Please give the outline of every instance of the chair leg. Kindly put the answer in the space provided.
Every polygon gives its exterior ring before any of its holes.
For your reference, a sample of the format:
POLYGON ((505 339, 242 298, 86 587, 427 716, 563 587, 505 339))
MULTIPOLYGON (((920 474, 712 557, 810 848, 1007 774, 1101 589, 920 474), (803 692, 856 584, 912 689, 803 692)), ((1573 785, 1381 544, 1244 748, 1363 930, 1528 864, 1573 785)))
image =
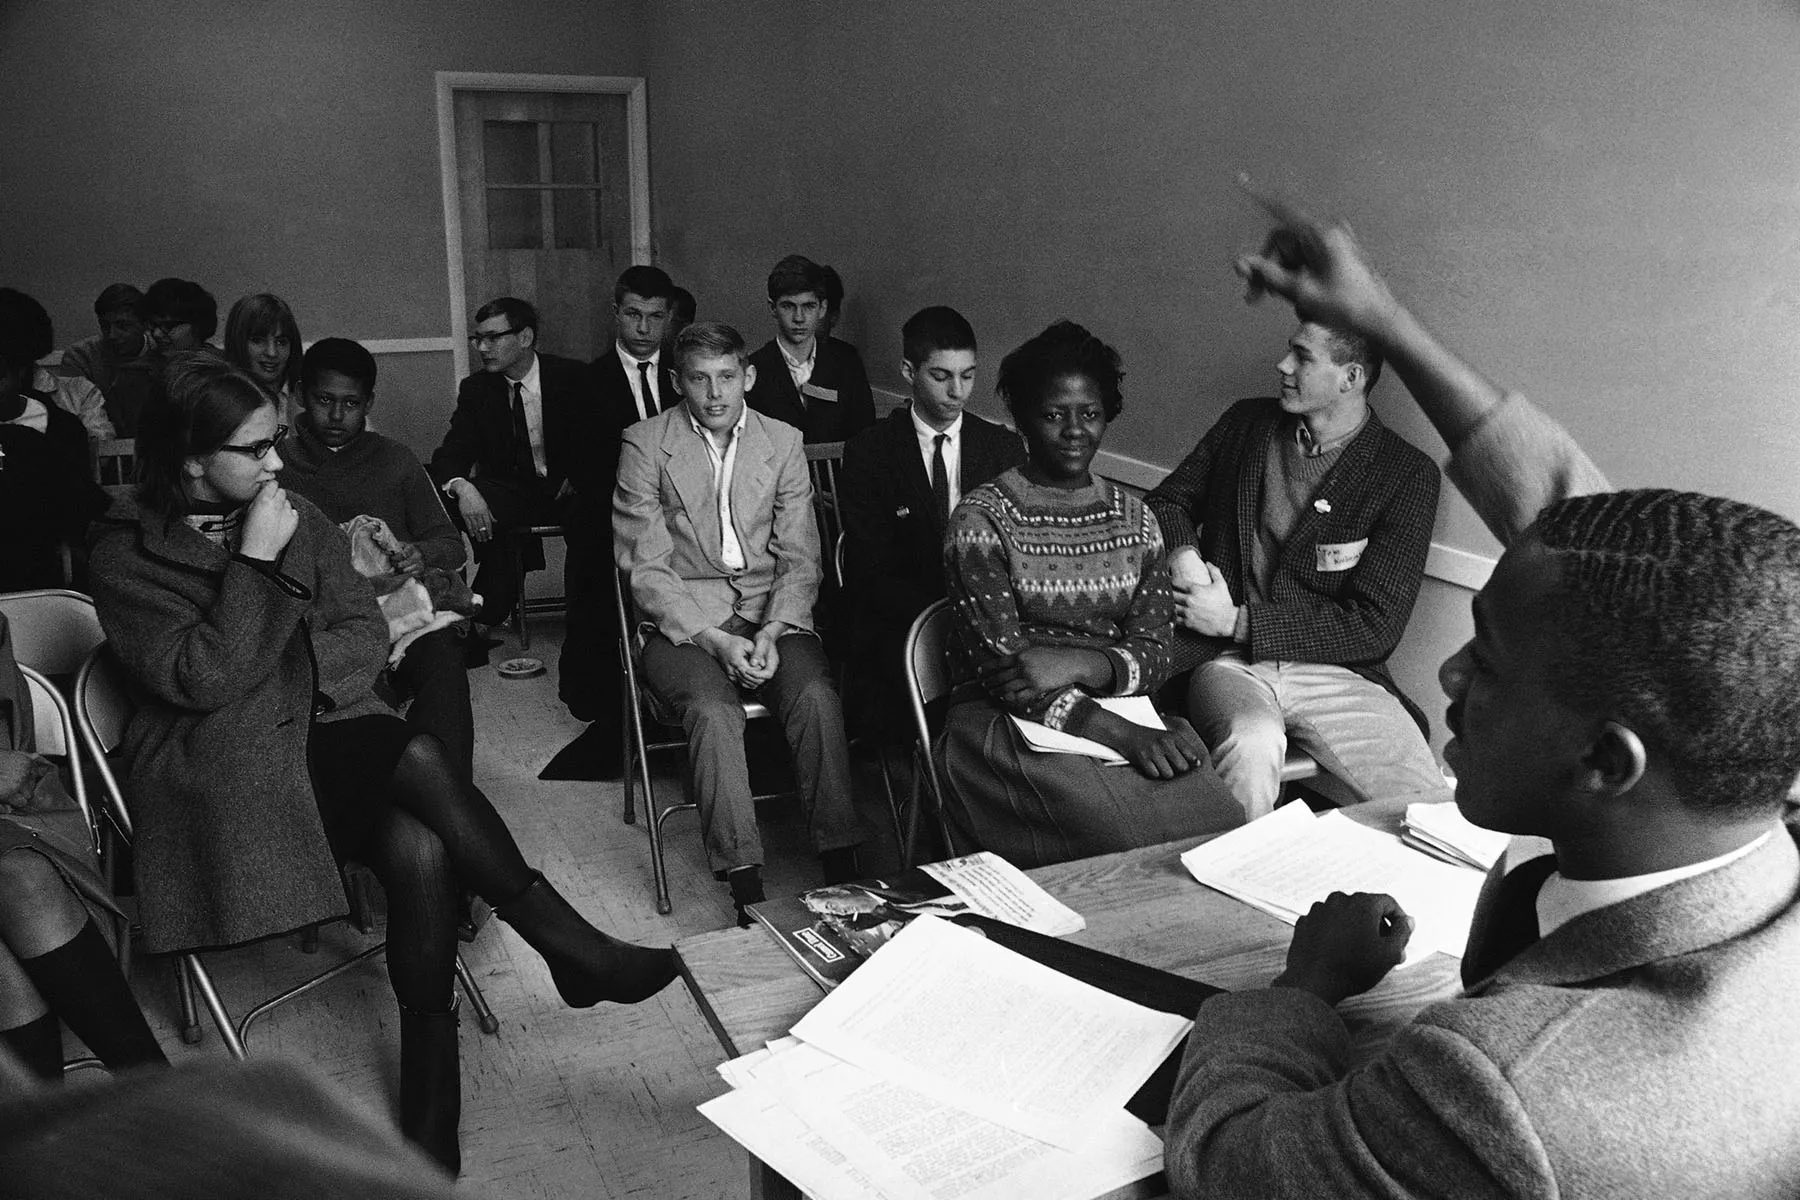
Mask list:
POLYGON ((202 1034, 195 991, 188 964, 188 956, 180 956, 176 962, 177 983, 182 1013, 181 1037, 185 1044, 196 1045, 200 1043, 202 1034))
POLYGON ((530 639, 528 627, 527 604, 525 588, 526 584, 526 572, 523 566, 523 557, 522 553, 517 556, 516 580, 517 590, 517 601, 513 615, 515 631, 519 641, 521 651, 528 651, 530 647, 530 639))
POLYGON ((883 741, 878 737, 875 742, 877 764, 881 774, 884 794, 896 837, 900 840, 899 851, 902 870, 912 867, 912 849, 907 828, 897 801, 888 762, 887 749, 883 741))
POLYGON ((677 805, 659 812, 656 807, 646 766, 644 781, 646 792, 646 823, 650 841, 657 912, 663 916, 672 912, 672 902, 668 885, 662 838, 662 822, 670 812, 676 811, 677 805))
POLYGON ((635 781, 632 772, 636 759, 636 741, 642 740, 641 719, 637 712, 637 700, 630 683, 627 665, 623 660, 628 651, 621 640, 621 712, 629 715, 621 723, 622 754, 623 820, 625 824, 635 824, 635 781))
POLYGON ((228 1013, 212 980, 196 954, 182 955, 181 961, 191 976, 193 986, 200 994, 231 1057, 240 1061, 247 1058, 247 1053, 238 1032, 234 1029, 228 1013))
POLYGON ((479 1027, 484 1034, 497 1035, 499 1023, 480 988, 472 972, 459 952, 455 960, 456 975, 477 1015, 479 1027))

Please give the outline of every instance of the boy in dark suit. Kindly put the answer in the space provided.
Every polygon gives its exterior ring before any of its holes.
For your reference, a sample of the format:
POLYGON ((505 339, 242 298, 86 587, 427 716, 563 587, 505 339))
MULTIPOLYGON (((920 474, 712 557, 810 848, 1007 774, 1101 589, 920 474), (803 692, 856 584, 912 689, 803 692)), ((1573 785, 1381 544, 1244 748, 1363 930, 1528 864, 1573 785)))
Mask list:
POLYGON ((1024 461, 1023 446, 1014 431, 963 411, 976 381, 976 338, 968 321, 952 307, 932 306, 915 313, 902 327, 902 373, 911 388, 912 402, 848 441, 839 488, 846 539, 846 585, 856 626, 859 678, 872 686, 855 690, 876 706, 868 715, 884 730, 896 733, 906 728, 901 657, 905 635, 919 612, 944 594, 942 541, 948 516, 962 495, 1024 461))
POLYGON ((750 356, 758 380, 747 401, 752 409, 801 429, 806 443, 842 442, 875 422, 872 393, 862 361, 854 347, 823 332, 822 326, 828 310, 827 281, 823 268, 803 256, 791 255, 778 262, 767 280, 769 302, 779 333, 750 356))
POLYGON ((1487 880, 1463 960, 1464 993, 1426 1009, 1374 1060, 1352 1071, 1337 1003, 1376 984, 1403 954, 1411 923, 1389 896, 1334 894, 1298 922, 1284 972, 1267 989, 1212 997, 1200 1006, 1167 1120, 1166 1165, 1177 1197, 1792 1197, 1800 1188, 1800 850, 1782 815, 1800 765, 1800 527, 1772 513, 1725 499, 1664 490, 1616 491, 1562 428, 1517 394, 1505 395, 1436 340, 1374 273, 1348 231, 1268 201, 1280 225, 1263 254, 1238 260, 1254 294, 1269 289, 1293 301, 1303 318, 1355 330, 1374 340, 1452 449, 1449 474, 1507 549, 1474 602, 1475 637, 1439 671, 1447 696, 1459 809, 1476 824, 1518 835, 1487 880))
MULTIPOLYGON (((479 308, 470 340, 482 367, 462 381, 448 433, 431 458, 428 473, 450 501, 449 513, 472 539, 479 570, 473 586, 483 599, 479 622, 490 627, 504 622, 518 601, 518 571, 543 568, 542 543, 522 531, 534 524, 562 524, 568 496, 609 482, 594 456, 582 448, 580 413, 592 405, 591 379, 585 363, 537 352, 538 314, 527 301, 504 296, 479 308)), ((472 648, 485 645, 480 637, 470 637, 472 648)))

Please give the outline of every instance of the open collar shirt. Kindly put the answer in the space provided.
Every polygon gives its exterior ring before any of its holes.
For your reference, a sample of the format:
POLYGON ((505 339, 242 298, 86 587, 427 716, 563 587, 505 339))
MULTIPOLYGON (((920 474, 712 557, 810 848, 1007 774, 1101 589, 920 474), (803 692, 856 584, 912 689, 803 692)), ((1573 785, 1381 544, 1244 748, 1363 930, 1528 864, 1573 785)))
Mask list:
POLYGON ((720 450, 709 431, 695 419, 691 411, 687 413, 688 421, 706 449, 711 465, 721 533, 721 559, 728 568, 734 571, 743 570, 747 564, 734 525, 730 500, 737 453, 747 418, 748 406, 743 404, 724 451, 720 450))

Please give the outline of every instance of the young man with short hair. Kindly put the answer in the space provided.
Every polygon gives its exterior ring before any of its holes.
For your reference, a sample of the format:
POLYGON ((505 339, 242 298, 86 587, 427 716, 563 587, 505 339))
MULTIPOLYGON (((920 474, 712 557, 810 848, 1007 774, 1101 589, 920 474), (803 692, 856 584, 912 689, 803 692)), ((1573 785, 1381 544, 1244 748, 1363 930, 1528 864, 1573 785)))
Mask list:
POLYGON ((745 760, 742 691, 760 696, 786 732, 812 839, 828 882, 844 882, 857 876, 855 848, 862 839, 854 809, 840 702, 812 620, 822 571, 809 474, 798 430, 747 409, 744 396, 756 378, 738 331, 719 323, 698 323, 684 331, 673 350, 683 405, 626 429, 619 461, 613 527, 618 568, 627 573, 639 618, 654 628, 641 650, 646 683, 680 720, 688 738, 690 795, 699 806, 709 862, 730 887, 741 925, 749 923, 743 907, 763 899, 761 845, 745 760))
MULTIPOLYGON (((534 524, 562 524, 569 495, 599 487, 607 478, 602 464, 584 443, 585 411, 592 407, 591 376, 585 363, 537 351, 539 317, 534 307, 524 300, 503 296, 478 308, 470 341, 481 367, 461 382, 449 429, 429 462, 429 473, 451 503, 451 516, 471 536, 479 569, 473 588, 483 598, 479 626, 493 627, 507 620, 519 600, 519 569, 538 570, 545 566, 541 542, 524 531, 534 524)), ((469 643, 471 667, 486 662, 486 630, 479 627, 469 643)))
POLYGON ((1400 692, 1385 664, 1405 630, 1420 587, 1437 505, 1440 473, 1430 459, 1386 427, 1369 404, 1368 393, 1380 375, 1381 357, 1360 337, 1313 322, 1300 323, 1278 365, 1280 396, 1239 401, 1218 420, 1184 461, 1146 498, 1163 531, 1177 603, 1176 673, 1192 668, 1187 690, 1188 717, 1211 751, 1214 766, 1252 820, 1273 811, 1288 746, 1296 743, 1359 800, 1443 786, 1423 730, 1424 718, 1400 692))
POLYGON ((870 714, 879 726, 895 732, 905 727, 900 657, 906 632, 921 611, 944 594, 943 539, 948 518, 961 496, 1025 460, 1023 445, 1014 431, 965 411, 977 378, 976 339, 970 323, 953 308, 933 305, 917 312, 903 324, 901 373, 911 388, 911 403, 848 441, 838 487, 845 533, 846 587, 861 678, 871 686, 856 690, 875 704, 870 714))
POLYGON ((823 332, 822 325, 827 309, 828 280, 823 268, 806 257, 792 254, 778 262, 767 279, 769 305, 779 333, 750 357, 758 381, 748 397, 751 408, 801 429, 807 443, 844 441, 875 422, 872 393, 862 361, 854 347, 823 332))
MULTIPOLYGON (((380 518, 406 549, 395 569, 439 568, 459 572, 466 558, 462 538, 419 459, 404 445, 366 427, 376 402, 377 365, 373 356, 356 341, 332 337, 313 343, 302 358, 300 408, 293 437, 283 445, 280 485, 309 499, 340 525, 362 514, 380 518)), ((472 777, 473 725, 461 635, 443 628, 412 641, 395 673, 413 700, 406 717, 417 730, 437 735, 467 783, 472 777)))
POLYGON ((1504 394, 1448 350, 1395 299, 1346 230, 1266 200, 1279 225, 1263 254, 1238 260, 1253 296, 1271 290, 1294 303, 1302 318, 1360 332, 1382 351, 1451 448, 1450 476, 1508 548, 1475 602, 1476 637, 1443 666, 1459 807, 1473 822, 1518 836, 1487 880, 1463 962, 1464 994, 1427 1008, 1372 1061, 1352 1071, 1338 1002, 1375 985, 1402 956, 1411 925, 1390 896, 1335 894, 1298 922, 1285 969, 1269 989, 1216 996, 1200 1006, 1168 1117, 1166 1164, 1177 1197, 1790 1197, 1800 1184, 1800 848, 1782 813, 1800 766, 1800 528, 1773 513, 1719 498, 1660 490, 1616 492, 1563 429, 1519 396, 1504 394))
MULTIPOLYGON (((147 355, 151 344, 147 333, 144 296, 134 285, 116 282, 103 290, 93 305, 99 329, 97 334, 73 343, 64 350, 56 373, 64 377, 85 379, 98 389, 104 405, 110 405, 120 385, 121 372, 141 373, 148 370, 147 355)), ((103 406, 97 418, 105 423, 106 433, 99 432, 99 425, 80 412, 92 438, 105 439, 115 435, 112 424, 103 406)))

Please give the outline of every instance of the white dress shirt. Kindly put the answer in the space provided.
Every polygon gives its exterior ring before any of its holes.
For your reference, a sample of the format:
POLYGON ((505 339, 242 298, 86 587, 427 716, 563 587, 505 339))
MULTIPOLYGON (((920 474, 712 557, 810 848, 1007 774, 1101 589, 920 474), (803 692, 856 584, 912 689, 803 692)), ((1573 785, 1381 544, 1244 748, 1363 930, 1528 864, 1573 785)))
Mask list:
POLYGON ((638 419, 642 421, 662 411, 657 393, 660 364, 660 347, 646 360, 637 359, 628 352, 622 344, 616 343, 616 349, 637 407, 638 419), (648 362, 650 368, 648 374, 652 395, 647 398, 643 393, 644 376, 639 369, 640 362, 648 362))
POLYGON ((691 412, 687 414, 691 425, 707 449, 712 468, 712 477, 717 499, 718 517, 721 528, 721 558, 728 568, 735 571, 745 569, 745 559, 734 525, 730 499, 737 451, 746 422, 748 409, 747 405, 740 409, 740 415, 731 432, 726 449, 721 452, 709 431, 694 418, 691 412))
POLYGON ((949 487, 949 507, 953 512, 961 497, 960 477, 960 436, 964 417, 960 412, 950 426, 941 431, 934 429, 921 418, 915 409, 908 408, 915 431, 928 484, 931 478, 937 436, 946 436, 943 448, 945 471, 949 487))
MULTIPOLYGON (((533 352, 530 368, 519 384, 536 474, 541 478, 547 475, 547 460, 544 443, 540 361, 538 356, 533 352)), ((507 378, 509 408, 513 381, 507 378)))
POLYGON ((778 339, 777 344, 797 391, 810 381, 816 360, 818 340, 816 335, 810 344, 806 358, 798 361, 790 355, 786 344, 778 339))

